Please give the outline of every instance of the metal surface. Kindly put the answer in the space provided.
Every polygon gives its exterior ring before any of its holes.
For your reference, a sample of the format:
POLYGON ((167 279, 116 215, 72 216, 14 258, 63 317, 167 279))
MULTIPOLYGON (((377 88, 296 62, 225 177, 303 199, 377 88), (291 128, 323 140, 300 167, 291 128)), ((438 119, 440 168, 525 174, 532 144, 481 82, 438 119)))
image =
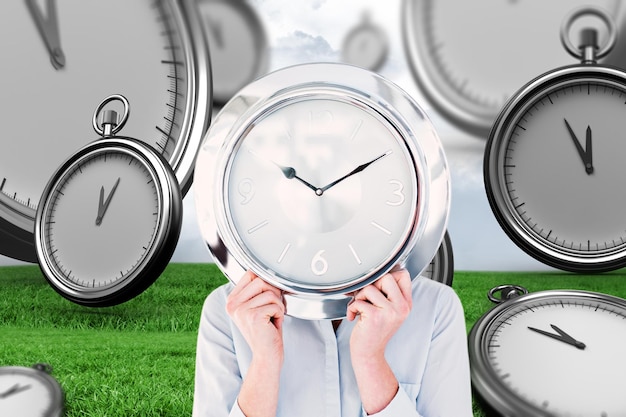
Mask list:
MULTIPOLYGON (((347 294, 372 282, 398 264, 403 264, 410 258, 416 275, 422 272, 435 256, 444 235, 449 212, 450 196, 449 174, 443 150, 432 126, 418 106, 403 92, 374 73, 351 66, 339 64, 310 64, 292 67, 269 74, 247 86, 223 108, 205 137, 199 153, 195 172, 197 217, 201 232, 216 263, 230 280, 235 284, 247 269, 251 269, 268 282, 292 294, 286 296, 287 313, 299 317, 314 319, 321 318, 337 318, 345 316, 345 305, 351 297, 347 294), (232 155, 253 129, 260 129, 266 119, 291 105, 304 106, 312 102, 310 114, 317 114, 316 103, 335 103, 338 111, 356 112, 366 119, 370 117, 389 130, 403 153, 410 156, 406 161, 413 165, 419 184, 413 223, 402 238, 398 240, 394 250, 377 266, 354 277, 315 282, 303 276, 284 276, 259 262, 257 254, 251 253, 233 228, 223 190, 228 183, 232 155)), ((287 179, 270 161, 268 167, 288 185, 295 184, 314 198, 323 198, 296 181, 287 179)), ((358 203, 348 197, 358 183, 344 182, 338 196, 358 208, 358 203)), ((348 133, 328 130, 328 137, 340 142, 354 131, 353 127, 348 133)), ((335 151, 331 160, 334 165, 345 165, 345 152, 335 151)), ((281 127, 281 132, 269 136, 289 137, 289 131, 281 127)), ((303 239, 312 234, 303 231, 303 239)), ((314 267, 323 267, 322 260, 314 267)), ((351 120, 345 115, 340 120, 351 120)), ((250 234, 259 228, 252 227, 250 234)), ((299 209, 306 212, 307 206, 299 209)))
POLYGON ((38 201, 47 182, 62 162, 94 137, 89 124, 93 109, 103 97, 116 93, 124 94, 133 104, 133 117, 125 129, 126 134, 146 142, 159 151, 172 166, 184 195, 191 185, 193 165, 199 144, 210 120, 211 90, 209 62, 205 40, 194 0, 145 0, 137 1, 113 0, 86 2, 78 0, 60 0, 41 2, 10 1, 0 3, 0 42, 5 60, 14 64, 4 66, 0 80, 5 105, 2 114, 4 129, 0 155, 0 254, 31 262, 37 261, 33 233, 38 201), (50 25, 58 32, 64 59, 63 65, 51 64, 47 43, 50 39, 50 25), (41 34, 41 21, 35 16, 46 16, 46 30, 41 34))

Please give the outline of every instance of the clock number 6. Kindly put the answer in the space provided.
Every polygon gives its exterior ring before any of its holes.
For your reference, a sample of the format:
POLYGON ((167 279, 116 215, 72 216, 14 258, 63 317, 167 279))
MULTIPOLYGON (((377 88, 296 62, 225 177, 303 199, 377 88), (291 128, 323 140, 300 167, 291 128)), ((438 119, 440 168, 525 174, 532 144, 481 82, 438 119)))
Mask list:
POLYGON ((389 183, 390 184, 396 187, 393 192, 392 194, 397 197, 397 201, 386 201, 386 204, 392 206, 397 206, 402 205, 405 201, 405 196, 403 192, 403 185, 400 181, 396 180, 390 180, 389 183))
POLYGON ((316 253, 312 259, 311 264, 311 270, 315 275, 320 276, 326 273, 328 269, 328 263, 326 259, 322 257, 325 251, 326 250, 321 250, 316 253))
POLYGON ((241 204, 244 205, 248 204, 253 198, 255 194, 254 185, 253 181, 249 178, 245 178, 239 183, 238 188, 239 193, 242 197, 241 204))

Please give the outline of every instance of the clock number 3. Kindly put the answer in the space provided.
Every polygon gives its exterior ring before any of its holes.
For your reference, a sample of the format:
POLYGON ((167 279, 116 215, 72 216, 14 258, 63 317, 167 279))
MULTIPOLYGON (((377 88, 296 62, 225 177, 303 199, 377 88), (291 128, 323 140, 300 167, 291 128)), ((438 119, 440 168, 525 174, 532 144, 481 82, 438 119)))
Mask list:
POLYGON ((244 205, 248 204, 253 198, 255 194, 254 183, 250 178, 245 178, 239 183, 238 187, 238 191, 241 197, 242 197, 241 204, 244 205))
POLYGON ((311 264, 311 270, 315 275, 320 276, 326 273, 328 269, 328 263, 326 259, 322 257, 325 251, 326 250, 321 250, 316 253, 312 259, 311 264))
POLYGON ((403 185, 400 181, 396 180, 390 180, 389 182, 394 188, 392 193, 395 198, 394 200, 390 200, 386 201, 386 204, 392 206, 397 206, 402 205, 405 201, 405 196, 403 192, 403 185))

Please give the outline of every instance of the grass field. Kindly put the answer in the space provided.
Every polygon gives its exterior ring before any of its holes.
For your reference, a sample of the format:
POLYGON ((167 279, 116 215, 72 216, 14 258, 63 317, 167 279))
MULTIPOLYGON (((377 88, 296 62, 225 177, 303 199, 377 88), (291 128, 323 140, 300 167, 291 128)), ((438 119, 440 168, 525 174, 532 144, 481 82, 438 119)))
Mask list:
MULTIPOLYGON (((103 308, 82 307, 65 300, 49 286, 36 266, 0 267, 0 365, 30 366, 35 363, 44 362, 53 365, 53 375, 63 387, 66 398, 66 417, 163 416, 190 416, 192 409, 196 335, 202 303, 211 290, 226 280, 213 264, 170 264, 156 283, 138 297, 118 306, 103 308)), ((453 286, 463 302, 468 330, 479 317, 492 307, 485 295, 494 286, 507 283, 523 285, 531 291, 568 288, 602 292, 626 298, 625 271, 613 273, 588 276, 563 273, 516 273, 456 272, 453 286)), ((474 416, 486 415, 477 402, 474 416)))

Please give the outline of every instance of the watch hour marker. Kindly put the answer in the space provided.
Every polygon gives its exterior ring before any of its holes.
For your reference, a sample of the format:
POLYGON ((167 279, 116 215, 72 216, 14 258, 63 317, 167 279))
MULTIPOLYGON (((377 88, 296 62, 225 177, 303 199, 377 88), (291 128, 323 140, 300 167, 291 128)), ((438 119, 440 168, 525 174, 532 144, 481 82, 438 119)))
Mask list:
POLYGON ((370 224, 384 233, 388 235, 390 235, 392 234, 391 231, 388 230, 379 224, 374 221, 373 220, 370 224))
POLYGON ((354 248, 350 243, 348 246, 356 261, 360 266, 362 263, 361 259, 359 257, 354 248))
POLYGON ((263 221, 249 229, 247 230, 248 234, 251 234, 257 231, 265 226, 269 224, 269 220, 265 220, 263 221))
POLYGON ((351 142, 355 138, 363 124, 363 120, 361 119, 359 119, 359 121, 355 128, 354 129, 350 137, 351 142))
POLYGON ((287 243, 280 255, 277 261, 279 263, 281 263, 283 260, 285 256, 289 250, 291 245, 289 244, 291 243, 287 243))

